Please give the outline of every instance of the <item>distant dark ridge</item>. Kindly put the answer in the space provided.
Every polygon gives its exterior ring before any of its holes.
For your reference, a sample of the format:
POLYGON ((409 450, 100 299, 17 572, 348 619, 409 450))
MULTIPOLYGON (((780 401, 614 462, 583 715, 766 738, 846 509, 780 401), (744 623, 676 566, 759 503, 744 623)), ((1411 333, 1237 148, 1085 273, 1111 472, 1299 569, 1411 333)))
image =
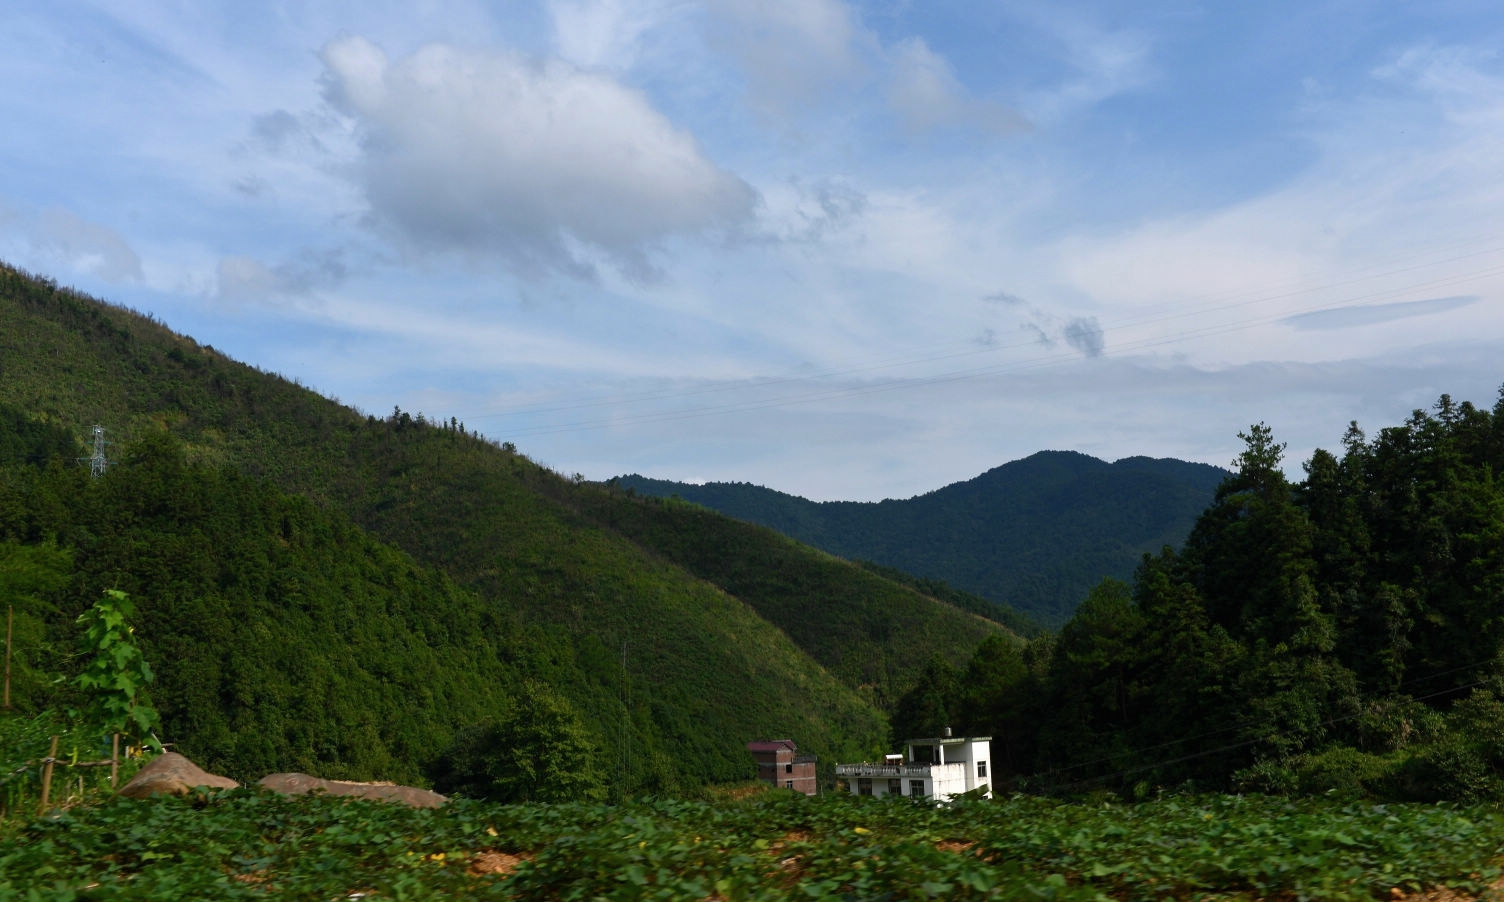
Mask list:
POLYGON ((924 579, 938 580, 1053 626, 1065 621, 1090 589, 1106 576, 1129 580, 1142 555, 1181 544, 1228 472, 1207 464, 1132 456, 1110 464, 1078 452, 1045 451, 998 467, 976 477, 910 499, 875 502, 816 502, 746 483, 685 484, 630 475, 616 481, 623 488, 658 497, 676 496, 739 519, 762 524, 844 558, 874 561, 924 579))

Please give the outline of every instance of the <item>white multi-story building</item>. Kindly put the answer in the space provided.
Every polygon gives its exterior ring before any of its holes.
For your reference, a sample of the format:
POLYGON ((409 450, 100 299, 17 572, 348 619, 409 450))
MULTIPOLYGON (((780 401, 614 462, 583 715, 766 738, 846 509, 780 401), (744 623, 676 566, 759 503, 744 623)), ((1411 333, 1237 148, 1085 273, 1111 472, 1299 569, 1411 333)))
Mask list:
POLYGON ((897 795, 946 801, 959 794, 981 788, 985 797, 991 797, 989 775, 990 737, 951 737, 948 727, 943 737, 906 740, 906 755, 887 755, 884 763, 838 764, 834 770, 838 781, 844 781, 851 794, 876 796, 897 795))

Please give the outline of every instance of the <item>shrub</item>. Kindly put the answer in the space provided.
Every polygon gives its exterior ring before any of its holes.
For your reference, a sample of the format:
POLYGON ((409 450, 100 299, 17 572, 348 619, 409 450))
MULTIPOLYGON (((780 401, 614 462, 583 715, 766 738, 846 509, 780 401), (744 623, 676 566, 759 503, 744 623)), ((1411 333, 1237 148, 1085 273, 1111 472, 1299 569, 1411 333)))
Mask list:
POLYGON ((539 682, 528 681, 512 714, 502 721, 477 724, 462 731, 430 770, 437 791, 454 792, 473 798, 502 802, 604 801, 607 793, 600 761, 599 744, 568 701, 539 682))
POLYGON ((1335 746, 1303 758, 1296 769, 1299 790, 1306 793, 1334 793, 1346 797, 1386 797, 1391 793, 1400 761, 1394 756, 1385 756, 1366 753, 1347 746, 1335 746))

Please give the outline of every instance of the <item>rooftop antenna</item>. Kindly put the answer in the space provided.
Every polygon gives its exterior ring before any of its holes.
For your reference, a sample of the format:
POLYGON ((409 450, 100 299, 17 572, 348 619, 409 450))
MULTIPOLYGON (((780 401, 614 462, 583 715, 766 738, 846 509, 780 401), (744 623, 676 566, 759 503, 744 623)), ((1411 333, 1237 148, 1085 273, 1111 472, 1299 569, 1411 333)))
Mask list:
POLYGON ((105 454, 105 445, 112 444, 104 439, 105 429, 102 425, 92 425, 92 432, 93 440, 91 457, 78 459, 82 462, 86 460, 90 464, 91 476, 97 478, 103 475, 107 469, 108 463, 105 454))

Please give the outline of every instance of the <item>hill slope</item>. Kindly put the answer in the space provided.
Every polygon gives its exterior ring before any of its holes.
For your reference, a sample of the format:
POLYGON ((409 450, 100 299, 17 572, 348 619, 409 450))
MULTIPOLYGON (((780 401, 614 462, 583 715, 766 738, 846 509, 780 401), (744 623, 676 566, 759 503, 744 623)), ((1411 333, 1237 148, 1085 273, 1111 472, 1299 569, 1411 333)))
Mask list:
MULTIPOLYGON (((240 364, 142 317, 0 266, 0 401, 80 434, 92 423, 106 424, 121 451, 153 433, 168 432, 181 444, 186 464, 260 478, 362 528, 473 596, 490 615, 521 626, 538 641, 504 640, 495 653, 528 675, 562 686, 603 741, 620 735, 624 718, 630 721, 628 744, 641 763, 630 788, 745 777, 753 770, 741 744, 759 735, 791 735, 825 759, 875 753, 883 742, 883 715, 877 704, 902 692, 934 653, 960 663, 998 626, 766 532, 748 533, 731 520, 666 506, 649 515, 644 501, 562 479, 512 450, 469 434, 461 423, 438 423, 397 410, 386 419, 364 416, 279 377, 240 364), (858 648, 832 643, 797 620, 815 610, 827 624, 864 622, 871 614, 850 606, 854 595, 826 591, 848 579, 863 587, 861 600, 907 605, 913 618, 901 635, 873 636, 858 648), (730 559, 727 572, 688 568, 668 538, 683 531, 686 517, 730 559), (777 559, 787 581, 760 587, 731 576, 755 572, 757 561, 777 559), (626 529, 625 524, 647 518, 656 529, 626 529), (872 666, 851 667, 852 656, 872 666)), ((389 702, 400 708, 418 703, 395 695, 389 702)))
POLYGON ((843 557, 870 560, 922 577, 941 580, 1051 624, 1062 623, 1091 588, 1104 577, 1129 578, 1142 555, 1182 542, 1228 472, 1205 464, 1135 457, 1109 463, 1074 452, 1043 452, 909 500, 877 502, 815 502, 745 483, 693 485, 628 476, 615 480, 621 488, 659 497, 677 496, 743 520, 761 524, 843 557))
MULTIPOLYGON (((43 427, 55 450, 39 462, 0 459, 0 576, 50 571, 50 591, 7 591, 18 624, 16 705, 24 713, 71 704, 69 687, 55 687, 48 674, 70 668, 76 618, 106 587, 124 590, 139 603, 132 625, 157 677, 151 688, 167 735, 180 751, 240 780, 252 780, 285 764, 341 777, 381 774, 399 780, 421 779, 420 766, 459 726, 507 711, 525 659, 547 648, 518 624, 395 549, 376 541, 353 524, 258 480, 184 463, 180 446, 160 434, 136 445, 100 480, 83 468, 62 466, 80 452, 61 429, 43 427), (524 654, 501 655, 503 646, 524 654)), ((0 448, 13 447, 39 430, 0 404, 0 448)))

